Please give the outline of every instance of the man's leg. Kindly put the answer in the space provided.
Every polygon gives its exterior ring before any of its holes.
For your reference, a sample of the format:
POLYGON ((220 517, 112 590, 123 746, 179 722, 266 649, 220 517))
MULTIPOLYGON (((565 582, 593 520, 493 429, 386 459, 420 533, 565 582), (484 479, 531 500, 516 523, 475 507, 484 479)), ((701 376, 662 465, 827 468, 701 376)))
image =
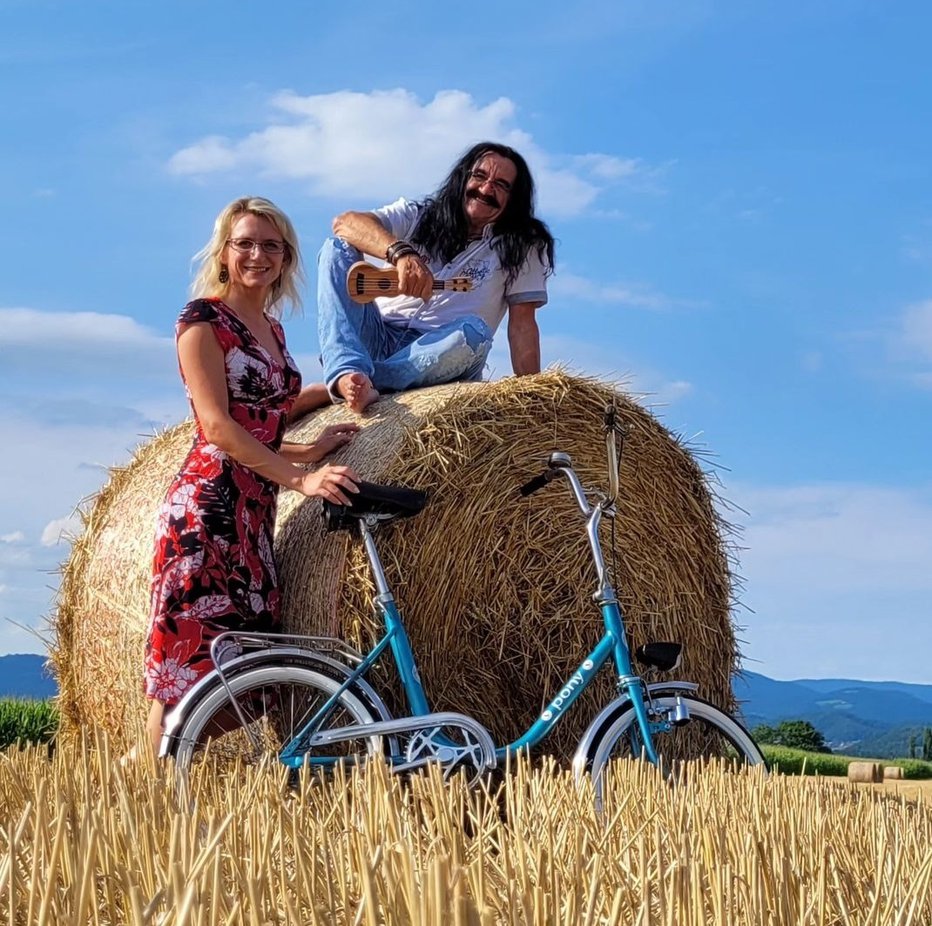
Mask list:
POLYGON ((372 381, 377 389, 396 391, 468 379, 479 379, 492 344, 493 332, 483 320, 475 316, 466 316, 451 324, 419 335, 403 347, 383 360, 375 360, 372 381))
POLYGON ((318 257, 318 330, 325 384, 334 400, 345 399, 353 410, 359 412, 378 398, 378 393, 372 383, 374 359, 390 352, 393 342, 374 303, 358 304, 350 299, 346 286, 347 273, 352 264, 362 258, 360 252, 339 238, 332 237, 325 240, 318 257))

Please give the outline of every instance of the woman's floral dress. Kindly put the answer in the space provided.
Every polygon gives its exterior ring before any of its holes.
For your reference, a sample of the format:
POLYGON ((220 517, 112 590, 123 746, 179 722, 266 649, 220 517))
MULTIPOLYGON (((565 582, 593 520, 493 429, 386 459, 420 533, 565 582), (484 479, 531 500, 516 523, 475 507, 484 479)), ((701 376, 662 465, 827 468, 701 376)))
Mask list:
MULTIPOLYGON (((211 668, 210 643, 219 633, 232 630, 262 632, 276 629, 279 622, 280 593, 272 540, 279 486, 240 464, 206 440, 198 421, 194 442, 159 511, 152 576, 150 620, 145 657, 145 692, 148 697, 172 705, 211 668)), ((272 326, 285 362, 284 368, 261 346, 243 322, 219 299, 199 300, 189 303, 179 316, 176 333, 189 323, 208 322, 224 352, 230 416, 267 447, 278 451, 285 429, 285 417, 300 389, 300 374, 287 351, 281 326, 272 319, 272 326)))

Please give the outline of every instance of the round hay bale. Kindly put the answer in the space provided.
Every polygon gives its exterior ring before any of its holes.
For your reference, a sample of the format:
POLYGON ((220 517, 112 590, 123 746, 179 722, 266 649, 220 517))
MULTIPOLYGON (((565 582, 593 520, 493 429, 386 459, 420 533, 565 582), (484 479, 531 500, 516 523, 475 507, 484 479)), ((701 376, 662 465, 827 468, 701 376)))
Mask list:
POLYGON ((899 766, 888 765, 883 767, 883 779, 890 780, 904 780, 904 769, 899 766))
POLYGON ((863 783, 871 783, 882 782, 884 776, 883 769, 880 763, 873 762, 851 761, 848 766, 847 776, 849 781, 863 783))
MULTIPOLYGON (((610 385, 557 371, 488 383, 454 384, 389 396, 368 409, 356 441, 334 458, 354 466, 367 480, 410 485, 428 491, 431 501, 419 517, 393 524, 375 536, 389 580, 401 607, 433 709, 466 712, 487 726, 499 742, 511 741, 531 723, 602 635, 601 618, 591 599, 596 583, 580 513, 565 483, 559 480, 529 499, 520 498, 517 488, 541 470, 551 450, 570 452, 584 487, 604 486, 607 480, 601 421, 604 405, 614 400, 627 433, 615 541, 615 584, 625 611, 631 649, 650 639, 680 640, 686 645, 680 676, 700 683, 700 695, 729 710, 734 706, 730 683, 738 657, 730 612, 731 578, 723 531, 703 472, 687 449, 639 405, 610 385)), ((65 567, 57 616, 57 644, 53 657, 59 675, 64 728, 98 724, 119 737, 134 737, 145 710, 140 683, 155 512, 191 441, 192 427, 188 421, 142 447, 128 466, 115 472, 86 515, 86 528, 65 567)), ((362 546, 348 535, 324 533, 319 501, 281 493, 276 544, 284 590, 284 624, 289 632, 335 635, 366 649, 377 634, 369 601, 372 587, 362 546)), ((612 673, 606 670, 545 745, 549 751, 568 756, 598 705, 616 695, 612 673)), ((289 435, 295 440, 311 440, 326 424, 354 418, 343 406, 333 406, 304 419, 289 435)), ((608 566, 613 567, 610 520, 602 524, 608 566)), ((393 688, 392 671, 378 669, 377 683, 393 688)))

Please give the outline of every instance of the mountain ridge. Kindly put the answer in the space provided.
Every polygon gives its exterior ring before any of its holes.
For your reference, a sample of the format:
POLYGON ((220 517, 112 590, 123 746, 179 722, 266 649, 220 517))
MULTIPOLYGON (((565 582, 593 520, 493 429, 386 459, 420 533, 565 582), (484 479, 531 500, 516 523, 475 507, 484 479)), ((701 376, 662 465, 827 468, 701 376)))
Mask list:
POLYGON ((750 729, 759 724, 775 725, 785 720, 806 720, 818 729, 832 749, 881 758, 907 755, 911 738, 920 736, 926 727, 932 727, 932 685, 891 681, 866 681, 846 678, 781 681, 748 670, 735 677, 733 689, 740 706, 740 717, 750 729))
POLYGON ((57 683, 46 668, 47 657, 37 654, 9 654, 0 656, 0 697, 44 700, 53 697, 57 694, 57 683))

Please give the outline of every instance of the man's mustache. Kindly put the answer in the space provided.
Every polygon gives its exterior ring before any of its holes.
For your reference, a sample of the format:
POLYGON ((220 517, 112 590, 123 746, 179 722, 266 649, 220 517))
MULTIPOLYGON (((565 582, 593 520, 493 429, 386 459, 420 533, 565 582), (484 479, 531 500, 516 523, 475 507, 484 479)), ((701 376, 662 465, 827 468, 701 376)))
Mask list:
POLYGON ((476 199, 484 204, 496 209, 501 205, 494 196, 482 194, 479 190, 474 189, 466 191, 466 199, 476 199))

